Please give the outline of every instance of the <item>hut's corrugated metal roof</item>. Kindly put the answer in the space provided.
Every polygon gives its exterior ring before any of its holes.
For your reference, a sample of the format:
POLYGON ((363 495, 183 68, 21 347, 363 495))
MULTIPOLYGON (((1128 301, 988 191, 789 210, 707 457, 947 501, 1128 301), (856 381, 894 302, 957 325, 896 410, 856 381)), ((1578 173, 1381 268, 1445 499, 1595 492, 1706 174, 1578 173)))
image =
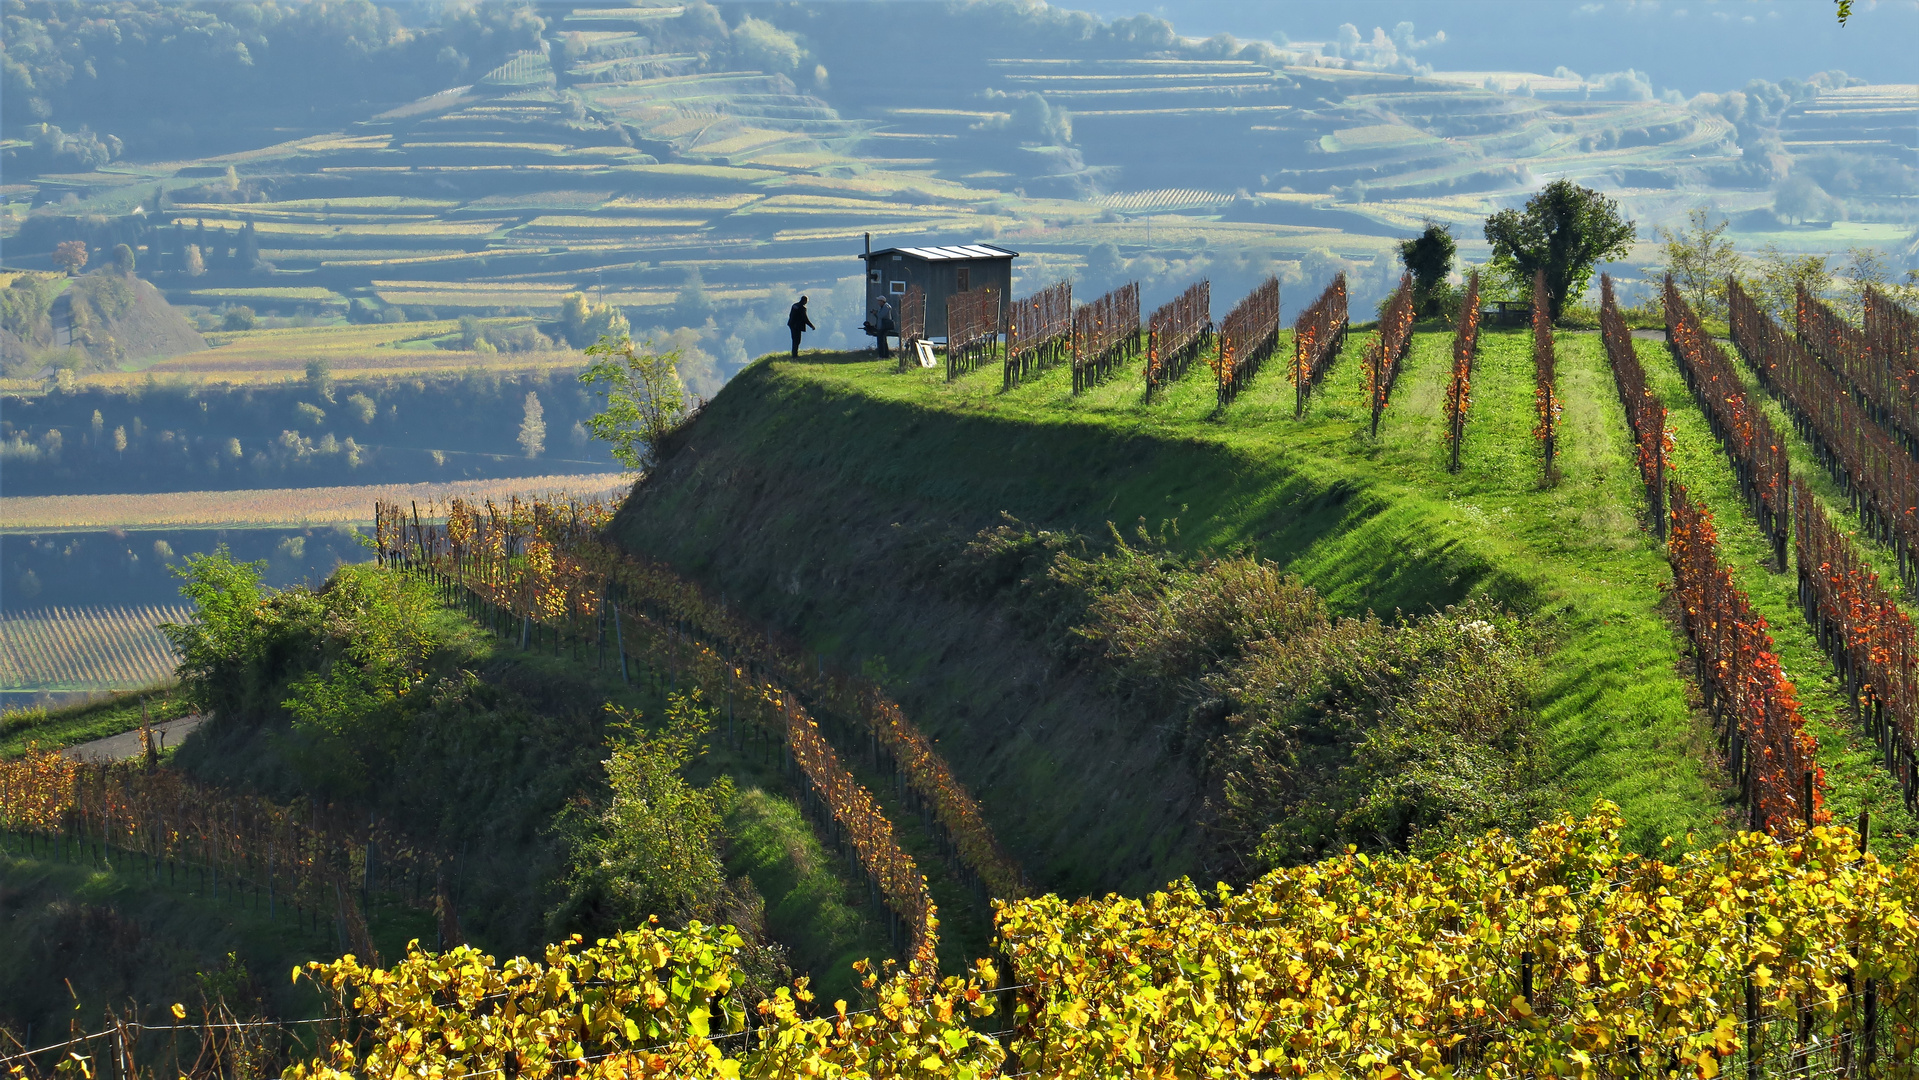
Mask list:
POLYGON ((1018 252, 988 244, 966 244, 958 245, 919 247, 900 247, 888 248, 872 252, 872 257, 894 254, 906 255, 930 261, 959 260, 1018 257, 1018 252))

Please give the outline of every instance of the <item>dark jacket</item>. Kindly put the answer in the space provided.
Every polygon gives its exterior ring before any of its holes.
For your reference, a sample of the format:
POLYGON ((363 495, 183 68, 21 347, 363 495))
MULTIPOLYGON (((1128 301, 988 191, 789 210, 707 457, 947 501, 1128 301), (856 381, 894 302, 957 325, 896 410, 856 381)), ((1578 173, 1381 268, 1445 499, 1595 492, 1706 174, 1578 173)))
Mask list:
POLYGON ((806 305, 802 302, 792 305, 787 323, 790 329, 797 330, 808 330, 815 329, 809 318, 806 305))

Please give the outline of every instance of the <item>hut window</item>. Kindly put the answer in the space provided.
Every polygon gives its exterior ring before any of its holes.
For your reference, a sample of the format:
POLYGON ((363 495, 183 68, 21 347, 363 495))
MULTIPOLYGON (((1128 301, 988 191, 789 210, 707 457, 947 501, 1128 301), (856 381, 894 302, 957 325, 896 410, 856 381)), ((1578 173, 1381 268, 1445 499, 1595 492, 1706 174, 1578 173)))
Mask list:
POLYGON ((903 281, 894 281, 890 283, 890 293, 897 295, 903 294, 906 290, 906 283, 903 281))
POLYGON ((881 279, 881 272, 874 270, 876 271, 869 271, 868 278, 869 282, 878 283, 881 279))

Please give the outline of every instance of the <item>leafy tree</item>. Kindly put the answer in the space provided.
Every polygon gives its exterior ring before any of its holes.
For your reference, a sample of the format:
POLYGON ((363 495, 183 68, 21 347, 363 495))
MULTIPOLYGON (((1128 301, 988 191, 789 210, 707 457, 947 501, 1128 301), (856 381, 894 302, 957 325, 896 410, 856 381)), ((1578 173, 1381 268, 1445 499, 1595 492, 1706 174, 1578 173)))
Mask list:
POLYGON ((222 318, 222 328, 231 331, 241 331, 254 329, 257 324, 257 318, 255 313, 249 306, 238 305, 228 309, 222 318))
POLYGON ((1689 212, 1686 228, 1676 231, 1658 228, 1662 263, 1650 272, 1660 278, 1669 273, 1681 294, 1701 317, 1723 317, 1727 309, 1727 280, 1740 271, 1744 262, 1731 240, 1724 236, 1730 224, 1723 218, 1713 225, 1709 211, 1702 207, 1689 212))
POLYGON ((636 345, 628 338, 613 339, 608 336, 586 351, 593 362, 579 377, 581 384, 594 388, 605 400, 606 408, 586 422, 594 437, 609 443, 614 457, 629 468, 639 470, 652 464, 663 441, 668 436, 686 409, 686 391, 678 370, 680 351, 656 352, 650 340, 636 345))
POLYGON ((543 408, 536 393, 529 390, 524 399, 524 413, 517 440, 527 458, 537 458, 543 451, 546 430, 543 415, 543 408))
POLYGON ((135 271, 136 260, 134 252, 128 244, 120 243, 113 248, 112 257, 112 264, 117 272, 123 275, 130 275, 135 271))
POLYGON ((184 263, 184 269, 187 274, 195 277, 203 275, 206 271, 205 260, 200 246, 196 244, 188 244, 185 250, 184 263))
POLYGON ((1788 253, 1778 248, 1776 244, 1768 243, 1761 251, 1754 264, 1756 272, 1747 278, 1745 285, 1752 298, 1776 319, 1788 325, 1794 320, 1797 290, 1802 288, 1815 297, 1823 298, 1831 284, 1826 255, 1788 253))
POLYGON ((1486 219, 1485 236, 1494 249, 1490 267, 1510 282, 1530 282, 1536 270, 1545 269, 1551 316, 1557 318, 1567 300, 1584 293, 1597 263, 1624 257, 1637 234, 1633 223, 1621 217, 1617 203, 1599 193, 1562 179, 1551 182, 1520 210, 1504 210, 1486 219))
POLYGON ((1421 236, 1400 242, 1398 249, 1401 260, 1414 277, 1414 310, 1421 314, 1430 314, 1437 287, 1441 285, 1450 271, 1457 249, 1456 241, 1447 225, 1427 222, 1421 236))
POLYGON ((310 393, 318 399, 333 403, 335 399, 330 361, 324 358, 308 360, 305 366, 305 380, 310 393))
MULTIPOLYGON (((176 671, 189 698, 204 711, 228 704, 234 684, 263 651, 261 577, 267 562, 237 563, 224 543, 210 554, 189 554, 183 565, 170 568, 183 582, 180 593, 194 602, 193 620, 186 624, 163 624, 160 628, 180 658, 176 671)), ((125 428, 119 427, 113 432, 116 449, 125 448, 125 428)))
POLYGON ((88 262, 88 250, 84 240, 70 240, 58 244, 52 257, 53 265, 69 274, 77 274, 88 262))
POLYGON ((647 733, 638 714, 607 703, 616 734, 605 767, 612 796, 575 847, 571 879, 575 905, 604 905, 618 925, 636 925, 655 914, 683 924, 693 918, 710 918, 726 879, 717 850, 724 814, 734 795, 730 779, 722 776, 704 789, 689 784, 681 773, 699 754, 712 717, 696 687, 690 693, 669 695, 664 732, 647 733))
POLYGON ((583 292, 572 292, 563 297, 560 316, 561 334, 575 348, 583 347, 604 337, 622 337, 630 332, 630 326, 624 315, 616 308, 608 304, 593 305, 583 292))

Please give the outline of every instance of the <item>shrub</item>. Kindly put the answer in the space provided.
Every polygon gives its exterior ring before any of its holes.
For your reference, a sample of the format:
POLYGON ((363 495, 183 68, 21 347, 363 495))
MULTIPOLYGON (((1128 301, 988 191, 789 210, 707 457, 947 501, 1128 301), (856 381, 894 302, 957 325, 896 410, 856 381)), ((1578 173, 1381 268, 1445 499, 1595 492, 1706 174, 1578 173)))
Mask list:
POLYGON ((235 306, 227 309, 222 320, 222 329, 230 331, 242 331, 255 329, 257 322, 256 313, 249 306, 235 306))

